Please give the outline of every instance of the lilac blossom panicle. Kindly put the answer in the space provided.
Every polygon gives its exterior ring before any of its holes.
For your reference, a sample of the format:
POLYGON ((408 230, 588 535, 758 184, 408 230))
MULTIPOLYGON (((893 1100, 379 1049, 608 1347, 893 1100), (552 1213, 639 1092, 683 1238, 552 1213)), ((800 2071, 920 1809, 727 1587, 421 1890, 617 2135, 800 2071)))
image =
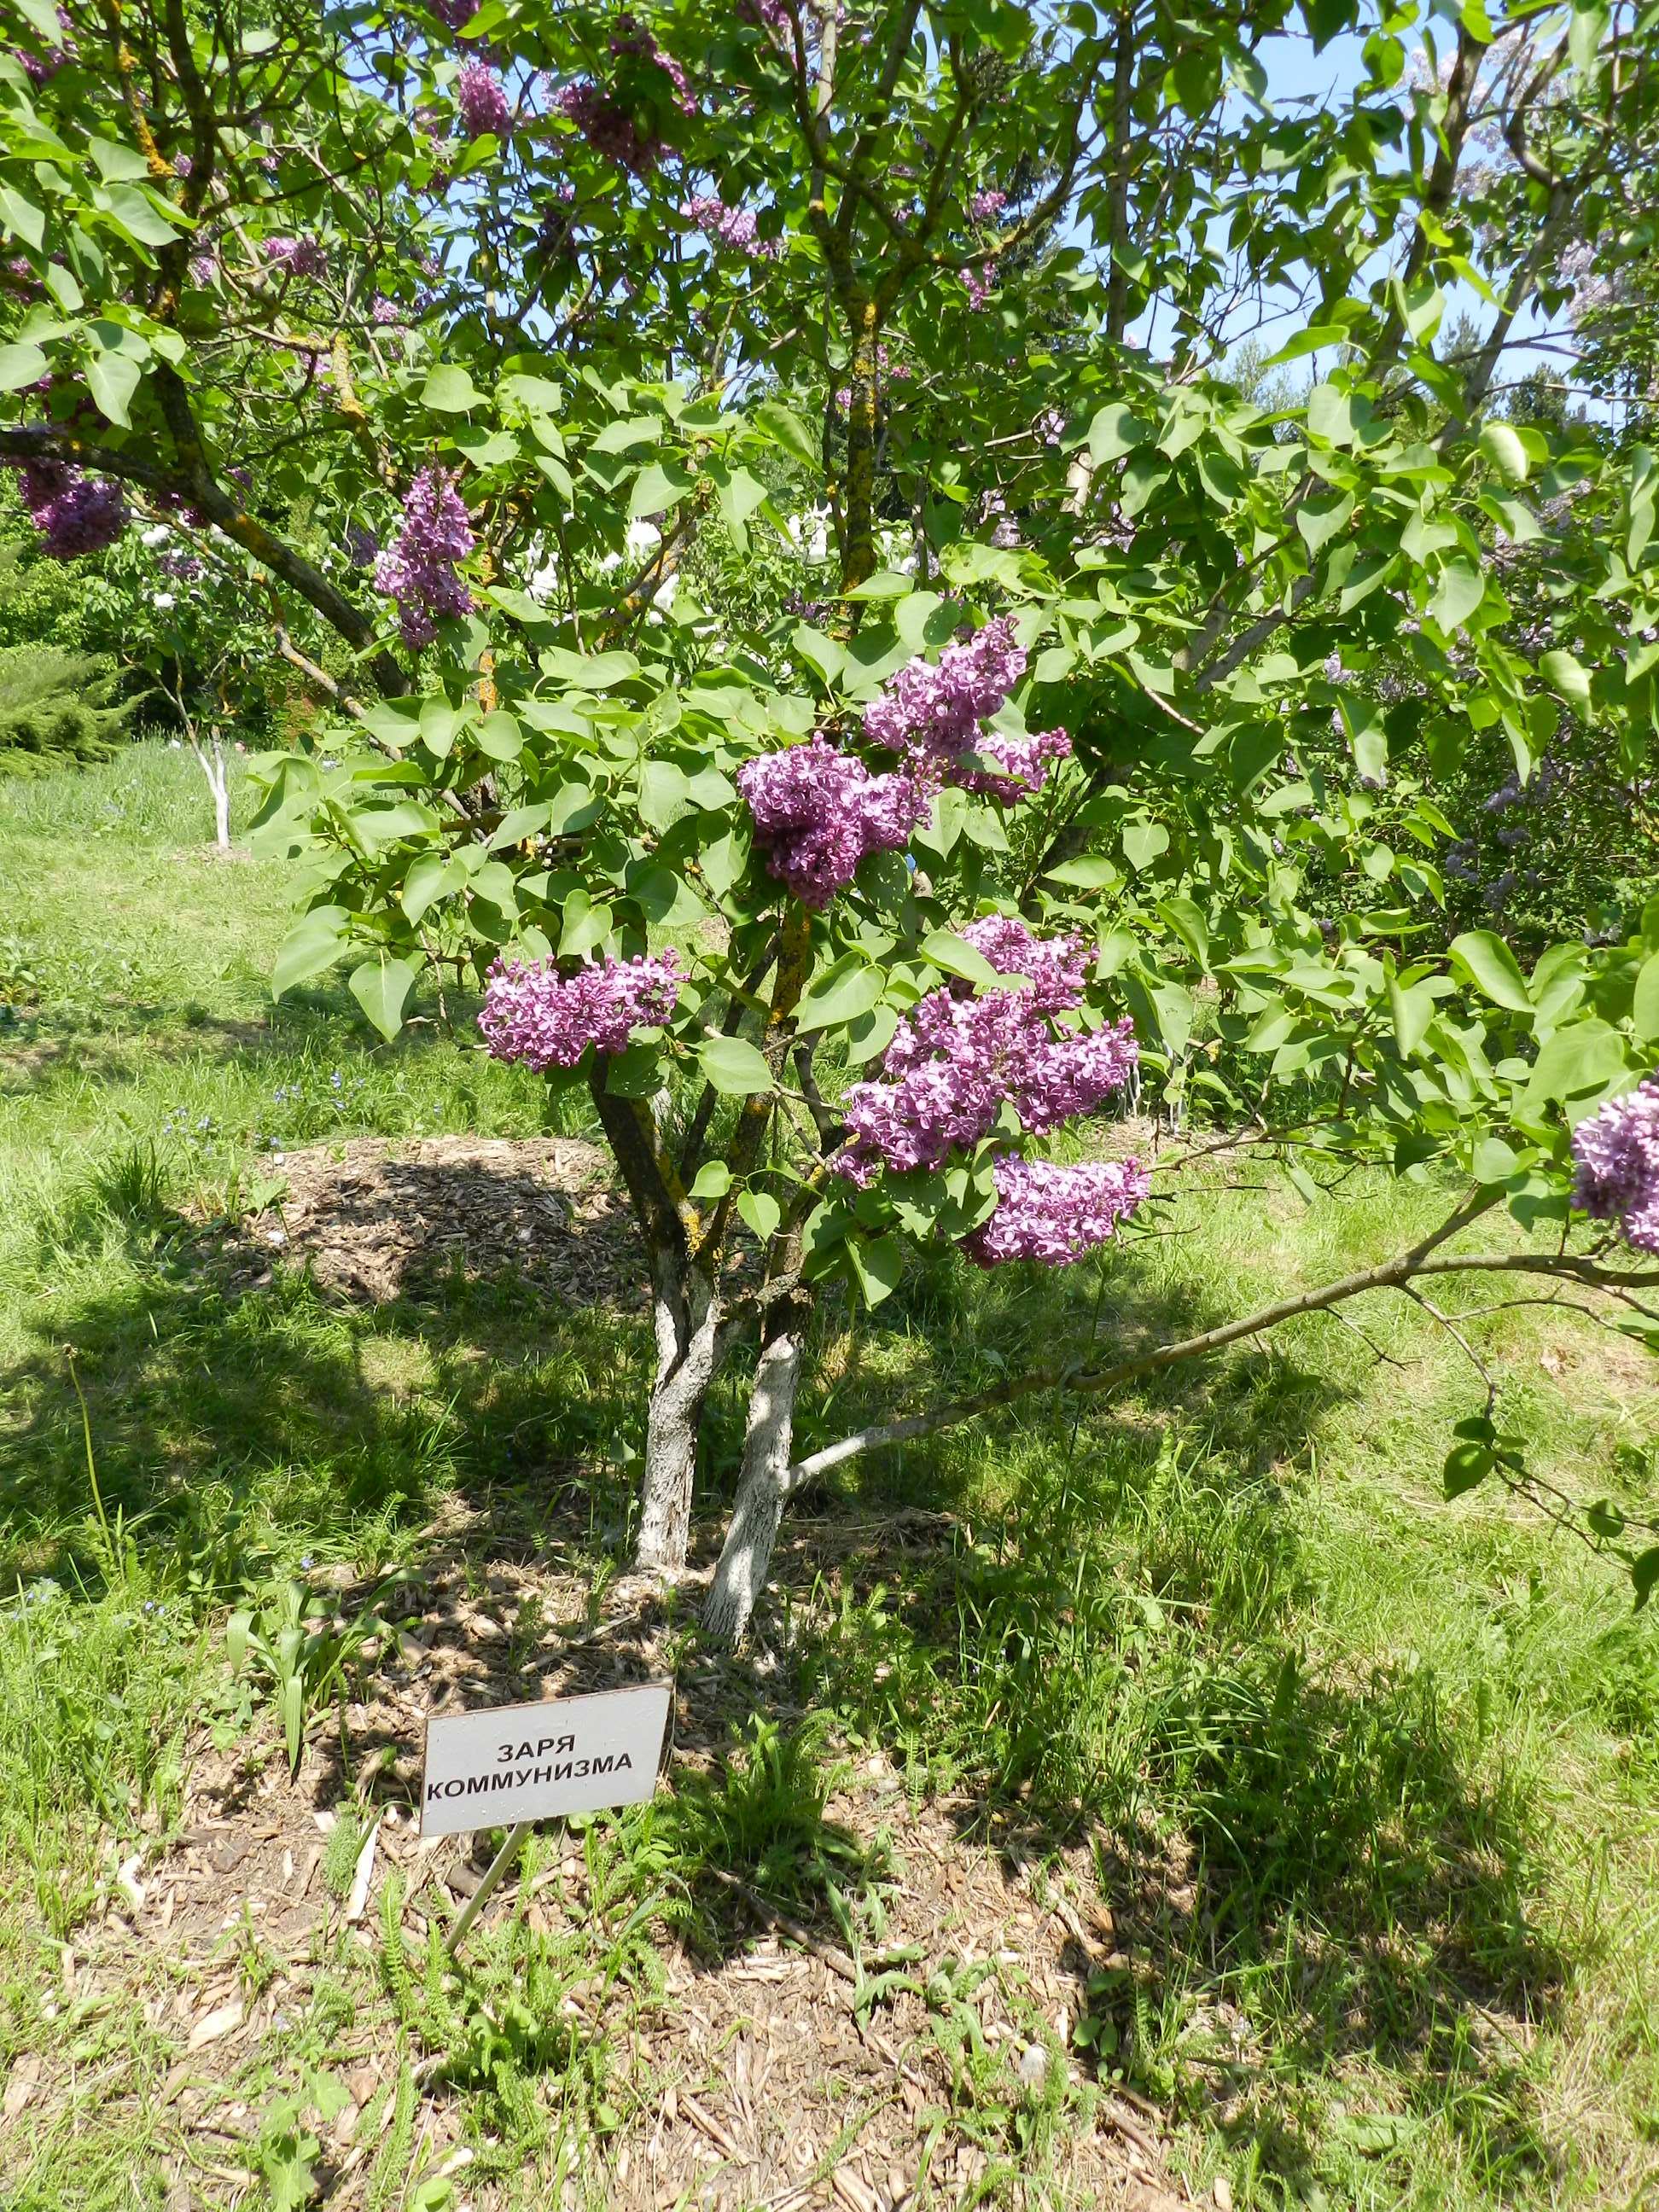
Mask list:
MULTIPOLYGON (((995 1127, 1005 1103, 1012 1103, 1025 1131, 1039 1134, 1077 1115, 1093 1111, 1124 1086, 1139 1062, 1132 1024, 1127 1019, 1095 1030, 1055 1030, 1050 1016, 1063 1008, 1046 1003, 1063 988, 1068 1006, 1073 980, 1063 963, 1076 956, 1068 950, 1055 956, 1046 989, 999 988, 963 998, 951 986, 931 992, 900 1022, 884 1059, 881 1079, 849 1085, 842 1103, 851 1140, 836 1162, 840 1172, 863 1187, 882 1164, 896 1171, 939 1168, 954 1148, 975 1144, 995 1127)), ((1018 957, 1031 960, 1029 945, 1018 957)))
POLYGON ((630 112, 623 103, 591 82, 579 81, 563 87, 554 104, 596 152, 636 177, 647 177, 654 168, 660 154, 660 143, 641 136, 630 112))
POLYGON ((1580 1122, 1573 1133, 1572 1151, 1577 1170, 1572 1202, 1594 1218, 1617 1224, 1626 1241, 1638 1250, 1659 1256, 1659 1079, 1648 1079, 1634 1091, 1605 1103, 1596 1114, 1580 1122))
POLYGON ((632 57, 647 61, 667 76, 673 88, 675 103, 686 116, 696 112, 696 101, 686 74, 678 62, 662 47, 650 30, 629 12, 619 16, 610 41, 612 54, 618 58, 632 57))
POLYGON ((589 1045, 601 1056, 624 1052, 635 1029, 663 1024, 673 1014, 681 986, 681 964, 672 948, 659 956, 623 960, 608 957, 564 975, 550 962, 524 963, 498 956, 489 972, 479 1025, 492 1056, 542 1072, 575 1066, 589 1045))
POLYGON ((965 1255, 984 1267, 1026 1259, 1053 1265, 1073 1261, 1110 1239, 1119 1224, 1131 1217, 1150 1194, 1151 1176, 1137 1160, 1064 1165, 1009 1154, 998 1158, 992 1166, 999 1201, 990 1218, 962 1242, 965 1255))
POLYGON ((920 656, 898 671, 884 691, 865 712, 864 732, 874 743, 908 756, 915 771, 1012 804, 1042 787, 1048 763, 1069 757, 1072 742, 1062 729, 1018 737, 980 730, 981 721, 997 712, 1026 667, 1026 655, 1016 641, 1012 619, 1002 616, 986 624, 969 641, 948 647, 934 664, 920 656))
POLYGON ((72 35, 70 18, 64 7, 60 4, 56 10, 59 27, 64 36, 64 45, 46 47, 42 54, 38 54, 21 48, 13 48, 12 52, 34 85, 43 84, 58 71, 77 50, 72 35))
POLYGON ((100 552, 118 542, 131 518, 119 485, 109 479, 95 478, 54 460, 26 463, 21 471, 21 496, 41 538, 43 551, 53 559, 66 560, 100 552))
POLYGON ((491 135, 504 141, 511 136, 514 125, 511 108, 501 78, 481 59, 471 58, 461 64, 455 82, 455 98, 463 131, 469 140, 491 135))
POLYGON ((761 240, 757 235, 757 216, 751 209, 729 205, 714 194, 696 195, 681 204, 680 215, 726 252, 772 258, 779 250, 776 241, 761 240))
POLYGON ((326 253, 321 243, 314 238, 301 236, 277 236, 265 239, 261 248, 265 260, 285 275, 295 277, 320 276, 327 268, 326 253))
POLYGON ((809 742, 750 759, 736 772, 738 787, 750 810, 770 873, 807 907, 820 909, 852 880, 861 860, 876 852, 901 849, 928 813, 928 798, 915 778, 904 774, 873 775, 861 761, 816 734, 809 742))
POLYGON ((405 501, 402 528, 394 544, 380 554, 375 568, 375 588, 398 605, 403 640, 406 648, 417 652, 436 635, 436 618, 472 613, 475 604, 466 586, 455 573, 455 565, 471 552, 475 540, 465 506, 446 472, 428 467, 416 475, 405 501))
POLYGON ((1005 191, 995 189, 987 189, 976 192, 969 201, 968 211, 970 220, 977 223, 985 223, 994 220, 1007 204, 1008 195, 1005 191))
POLYGON ((982 310, 996 288, 997 277, 994 263, 988 260, 978 270, 970 265, 963 267, 959 273, 967 293, 969 308, 975 313, 982 310))

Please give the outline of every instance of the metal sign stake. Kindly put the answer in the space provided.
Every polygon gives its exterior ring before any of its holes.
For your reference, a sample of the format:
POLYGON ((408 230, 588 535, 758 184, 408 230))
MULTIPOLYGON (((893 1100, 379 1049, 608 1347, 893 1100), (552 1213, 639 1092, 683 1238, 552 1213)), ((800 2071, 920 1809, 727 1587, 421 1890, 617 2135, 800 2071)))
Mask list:
POLYGON ((447 1937, 445 1948, 453 1960, 474 1923, 498 1885, 508 1864, 520 1849, 533 1824, 528 1820, 515 1823, 447 1937))

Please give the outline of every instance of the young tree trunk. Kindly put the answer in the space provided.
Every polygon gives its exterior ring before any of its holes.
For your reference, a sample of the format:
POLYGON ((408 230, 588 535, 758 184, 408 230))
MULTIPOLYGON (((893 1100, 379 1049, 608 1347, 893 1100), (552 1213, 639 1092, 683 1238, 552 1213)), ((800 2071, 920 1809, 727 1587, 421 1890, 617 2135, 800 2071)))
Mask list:
POLYGON ((791 1459, 793 1413, 800 1373, 805 1315, 786 1307, 763 1341, 750 1399, 740 1484, 702 1618, 710 1636, 733 1646, 741 1639, 768 1578, 772 1552, 787 1496, 785 1482, 791 1459))
POLYGON ((656 1372, 648 1409, 646 1453, 635 1565, 641 1572, 678 1572, 686 1562, 699 1437, 706 1395, 715 1369, 720 1309, 712 1285, 696 1274, 683 1281, 671 1255, 665 1254, 656 1264, 652 1308, 657 1348, 656 1372))
POLYGON ((211 742, 211 759, 204 757, 203 763, 214 800, 216 848, 222 852, 229 852, 231 846, 228 769, 222 739, 216 734, 211 742))

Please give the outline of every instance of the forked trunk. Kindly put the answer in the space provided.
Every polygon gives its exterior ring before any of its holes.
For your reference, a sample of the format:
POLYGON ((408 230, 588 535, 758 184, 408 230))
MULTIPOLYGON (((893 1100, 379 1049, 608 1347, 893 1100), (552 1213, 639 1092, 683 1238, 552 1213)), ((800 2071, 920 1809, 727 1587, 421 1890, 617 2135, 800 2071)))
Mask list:
POLYGON ((763 1345, 750 1399, 741 1478, 725 1542, 703 1613, 704 1627, 711 1637, 732 1645, 741 1640, 768 1579, 772 1553, 787 1492, 786 1486, 793 1444, 793 1419, 801 1368, 804 1316, 790 1314, 763 1345))
POLYGON ((715 1369, 720 1311, 711 1285, 697 1275, 682 1283, 668 1256, 658 1263, 652 1304, 658 1358, 649 1409, 635 1565, 641 1572, 674 1573, 685 1566, 699 1436, 707 1392, 715 1369))

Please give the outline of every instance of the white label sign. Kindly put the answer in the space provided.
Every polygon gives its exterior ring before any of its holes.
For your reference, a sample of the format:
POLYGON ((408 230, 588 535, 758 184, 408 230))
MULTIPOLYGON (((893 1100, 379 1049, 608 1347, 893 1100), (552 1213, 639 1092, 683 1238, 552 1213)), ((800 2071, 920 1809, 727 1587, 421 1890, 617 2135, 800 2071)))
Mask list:
POLYGON ((672 1688, 667 1683, 652 1683, 599 1693, 464 1713, 434 1715, 428 1719, 421 1806, 422 1835, 440 1836, 503 1824, 644 1802, 654 1793, 672 1688))

